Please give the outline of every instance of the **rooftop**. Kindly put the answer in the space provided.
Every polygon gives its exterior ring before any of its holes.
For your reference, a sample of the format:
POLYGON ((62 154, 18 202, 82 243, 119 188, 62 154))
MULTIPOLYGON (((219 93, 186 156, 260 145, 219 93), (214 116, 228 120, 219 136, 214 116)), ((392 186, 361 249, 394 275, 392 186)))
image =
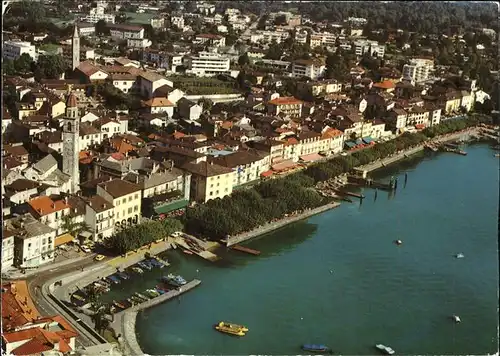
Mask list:
POLYGON ((116 179, 101 183, 98 185, 114 198, 114 199, 122 197, 136 192, 140 192, 141 190, 140 186, 124 180, 119 179, 116 179))

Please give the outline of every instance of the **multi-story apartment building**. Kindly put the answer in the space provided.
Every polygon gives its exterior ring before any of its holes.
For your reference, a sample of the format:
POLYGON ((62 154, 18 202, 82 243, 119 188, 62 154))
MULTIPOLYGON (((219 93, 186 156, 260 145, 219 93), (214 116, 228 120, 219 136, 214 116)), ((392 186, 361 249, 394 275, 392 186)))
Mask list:
POLYGON ((198 163, 187 163, 182 166, 182 168, 192 174, 191 183, 191 188, 190 196, 192 200, 199 202, 206 202, 211 199, 222 198, 231 194, 233 189, 234 178, 235 172, 230 168, 221 166, 211 162, 202 161, 198 163))
POLYGON ((284 41, 288 38, 289 38, 290 34, 288 31, 278 30, 276 31, 257 31, 251 34, 250 37, 250 41, 253 43, 259 43, 257 42, 265 43, 269 44, 274 41, 279 44, 280 43, 284 41))
POLYGON ((302 101, 297 99, 294 97, 279 97, 268 101, 268 110, 271 115, 278 115, 282 113, 291 117, 300 117, 301 115, 303 103, 302 101))
POLYGON ((231 169, 235 172, 233 182, 233 187, 234 187, 259 179, 261 174, 270 168, 270 156, 266 153, 254 150, 242 150, 227 155, 223 155, 212 159, 214 163, 231 169))
POLYGON ((90 226, 92 235, 92 240, 97 241, 101 241, 105 238, 110 237, 113 235, 115 223, 114 218, 114 207, 112 203, 108 201, 100 195, 95 195, 87 198, 84 198, 86 203, 85 208, 85 222, 90 226))
POLYGON ((120 24, 114 24, 108 26, 110 30, 110 34, 112 38, 121 40, 132 39, 144 39, 144 28, 140 26, 120 24))
POLYGON ((175 26, 180 29, 184 28, 185 23, 184 18, 185 17, 179 16, 171 16, 170 21, 172 26, 175 26))
POLYGON ((175 72, 177 67, 183 64, 183 56, 179 54, 165 52, 163 51, 151 49, 146 49, 142 51, 142 60, 146 62, 151 62, 160 68, 164 68, 171 71, 175 72))
POLYGON ((97 194, 113 205, 114 209, 115 228, 122 228, 140 223, 141 217, 141 204, 142 200, 141 193, 141 187, 125 180, 117 179, 112 180, 101 183, 97 186, 97 194))
POLYGON ((332 47, 336 44, 337 35, 333 34, 334 33, 324 32, 320 33, 315 32, 313 33, 312 33, 309 40, 309 44, 311 48, 328 46, 326 47, 332 47))
POLYGON ((2 250, 1 265, 2 271, 6 271, 13 267, 14 261, 14 245, 15 241, 14 236, 15 236, 15 232, 8 230, 4 228, 2 235, 2 250))
POLYGON ((28 213, 5 221, 5 228, 15 233, 14 240, 14 265, 23 268, 34 268, 46 263, 52 262, 55 257, 54 253, 56 232, 54 229, 40 222, 28 213))
POLYGON ((25 53, 29 55, 33 60, 37 60, 36 47, 29 42, 4 41, 3 46, 3 57, 6 59, 14 60, 20 57, 25 53))
POLYGON ((423 59, 417 58, 419 59, 411 59, 409 64, 405 64, 403 67, 403 72, 402 74, 404 79, 409 80, 415 83, 425 82, 431 75, 433 71, 434 65, 434 61, 431 59, 423 59))
POLYGON ((292 62, 291 72, 292 70, 292 76, 297 77, 308 77, 312 79, 318 79, 323 77, 326 68, 324 60, 318 59, 303 59, 292 62))
POLYGON ((101 6, 96 6, 98 7, 92 8, 90 9, 89 14, 82 19, 84 22, 95 23, 96 23, 101 20, 104 20, 105 22, 114 24, 115 22, 115 15, 105 13, 105 8, 101 6))
POLYGON ((359 57, 363 56, 365 53, 369 53, 371 56, 379 58, 383 58, 385 53, 385 45, 379 44, 379 43, 375 41, 365 40, 359 40, 354 42, 355 52, 355 54, 359 57))
POLYGON ((307 31, 303 30, 297 30, 295 34, 295 42, 302 44, 306 44, 309 35, 307 31))
POLYGON ((225 46, 225 37, 223 36, 212 34, 199 34, 195 36, 195 41, 194 43, 210 45, 211 46, 217 47, 221 47, 225 46))
POLYGON ((207 76, 216 75, 225 72, 229 71, 230 67, 230 59, 224 56, 220 55, 216 53, 206 52, 199 52, 197 56, 189 56, 185 57, 184 62, 186 66, 190 72, 199 76, 207 76))
POLYGON ((28 204, 30 208, 29 211, 34 218, 38 219, 41 223, 45 224, 56 231, 57 236, 61 235, 67 231, 64 228, 63 217, 69 215, 71 208, 66 199, 54 200, 47 196, 41 196, 29 201, 28 204))

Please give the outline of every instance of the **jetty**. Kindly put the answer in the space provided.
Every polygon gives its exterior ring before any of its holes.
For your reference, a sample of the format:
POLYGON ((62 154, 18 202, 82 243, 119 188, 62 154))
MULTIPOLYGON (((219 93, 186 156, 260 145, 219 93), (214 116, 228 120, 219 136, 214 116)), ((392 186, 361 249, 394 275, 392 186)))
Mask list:
POLYGON ((196 255, 205 259, 206 260, 213 262, 220 260, 220 257, 209 251, 207 244, 203 241, 191 235, 185 234, 187 233, 182 233, 181 235, 175 238, 175 242, 177 246, 182 246, 186 250, 191 252, 196 255))
POLYGON ((141 349, 137 341, 137 337, 135 329, 135 325, 138 312, 169 300, 182 294, 187 292, 200 285, 202 281, 195 279, 174 290, 171 290, 164 294, 149 300, 141 304, 132 307, 123 311, 114 314, 113 318, 114 320, 112 324, 116 334, 121 336, 118 339, 120 344, 125 351, 124 354, 131 355, 143 355, 145 354, 141 349))
POLYGON ((445 145, 441 147, 441 150, 445 152, 455 153, 457 154, 464 155, 464 157, 468 153, 462 150, 457 147, 454 147, 450 145, 445 145))
POLYGON ((246 253, 258 256, 259 255, 262 253, 260 251, 249 248, 239 245, 234 245, 230 247, 231 249, 246 253))
POLYGON ((152 256, 152 258, 153 258, 164 265, 166 267, 170 266, 170 263, 168 261, 164 260, 161 258, 157 256, 152 256))

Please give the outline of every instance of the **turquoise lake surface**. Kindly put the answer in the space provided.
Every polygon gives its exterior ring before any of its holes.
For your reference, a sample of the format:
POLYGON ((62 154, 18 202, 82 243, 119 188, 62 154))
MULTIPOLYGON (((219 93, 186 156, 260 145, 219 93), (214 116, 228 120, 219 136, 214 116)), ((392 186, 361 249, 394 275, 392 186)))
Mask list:
MULTIPOLYGON (((252 241, 246 245, 263 253, 258 257, 235 251, 218 251, 224 261, 214 264, 173 250, 165 254, 172 264, 168 271, 182 274, 187 279, 200 278, 203 284, 181 297, 142 312, 137 317, 138 340, 144 352, 151 354, 214 354, 235 355, 258 354, 299 354, 303 343, 321 343, 330 346, 335 354, 368 355, 379 354, 373 345, 380 343, 390 346, 399 354, 479 355, 498 352, 498 234, 499 160, 489 146, 481 144, 464 147, 469 154, 465 157, 450 153, 426 154, 373 174, 379 180, 388 180, 391 174, 399 177, 399 186, 394 194, 378 190, 362 189, 366 197, 362 203, 344 203, 338 208, 291 225, 252 241), (250 330, 244 338, 236 338, 216 332, 212 326, 221 320, 246 325, 250 330), (456 324, 449 317, 459 315, 463 322, 456 324), (400 247, 393 244, 396 238, 404 241, 400 247), (464 253, 465 259, 455 259, 456 253, 464 253), (404 173, 408 172, 408 182, 404 184, 404 173)), ((116 287, 112 294, 137 291, 154 286, 165 271, 156 270, 116 287)))

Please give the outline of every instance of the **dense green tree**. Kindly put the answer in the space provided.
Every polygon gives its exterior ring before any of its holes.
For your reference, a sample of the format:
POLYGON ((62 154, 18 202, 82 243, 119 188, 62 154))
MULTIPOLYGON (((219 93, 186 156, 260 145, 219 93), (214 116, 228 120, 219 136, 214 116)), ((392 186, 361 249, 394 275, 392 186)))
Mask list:
POLYGON ((96 23, 95 28, 96 35, 101 36, 107 36, 110 34, 110 30, 107 24, 104 20, 100 20, 96 23))
POLYGON ((3 70, 3 74, 8 75, 14 75, 16 71, 15 65, 13 60, 9 59, 3 59, 2 64, 3 70))
POLYGON ((32 57, 28 54, 27 53, 23 53, 20 57, 15 60, 14 61, 14 67, 16 71, 21 73, 25 73, 30 71, 32 67, 33 61, 32 57))
POLYGON ((65 60, 63 56, 59 55, 46 55, 44 56, 40 56, 35 66, 35 76, 39 78, 57 79, 68 69, 68 65, 65 60))
POLYGON ((249 64, 250 64, 250 59, 249 61, 248 53, 245 52, 245 53, 238 58, 238 64, 241 66, 245 66, 249 64))

